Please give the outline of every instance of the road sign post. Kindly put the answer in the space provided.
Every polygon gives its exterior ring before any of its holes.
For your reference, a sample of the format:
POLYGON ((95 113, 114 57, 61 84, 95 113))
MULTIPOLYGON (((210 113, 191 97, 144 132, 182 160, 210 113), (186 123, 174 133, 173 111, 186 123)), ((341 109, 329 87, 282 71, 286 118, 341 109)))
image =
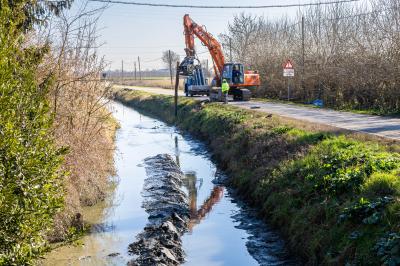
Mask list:
POLYGON ((287 83, 288 89, 287 94, 287 100, 290 101, 290 77, 294 77, 295 71, 294 73, 294 68, 292 63, 291 60, 287 60, 283 66, 283 76, 286 77, 287 77, 287 83))

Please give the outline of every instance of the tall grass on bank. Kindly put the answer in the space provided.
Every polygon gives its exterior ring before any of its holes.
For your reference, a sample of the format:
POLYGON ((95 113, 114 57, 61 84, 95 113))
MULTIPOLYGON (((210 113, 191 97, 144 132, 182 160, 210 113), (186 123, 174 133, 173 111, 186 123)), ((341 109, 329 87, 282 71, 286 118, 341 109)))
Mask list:
POLYGON ((202 104, 188 99, 180 99, 178 120, 173 117, 173 97, 147 94, 142 92, 120 90, 116 95, 116 100, 177 125, 208 142, 219 165, 231 175, 231 185, 237 188, 240 194, 256 207, 266 220, 278 228, 285 236, 291 249, 300 254, 308 265, 397 265, 400 261, 399 253, 400 243, 400 190, 399 181, 400 157, 398 145, 366 139, 360 136, 341 132, 334 129, 316 127, 296 121, 291 121, 275 116, 270 117, 260 112, 255 112, 218 104, 202 104))
POLYGON ((99 79, 105 67, 105 61, 97 55, 96 50, 92 48, 97 46, 97 22, 103 9, 92 10, 84 3, 79 3, 75 12, 63 11, 58 18, 51 21, 52 28, 46 28, 32 39, 36 41, 52 43, 51 50, 46 57, 38 72, 38 80, 45 79, 48 75, 53 75, 55 81, 48 94, 54 116, 53 133, 57 145, 61 147, 68 147, 68 152, 65 157, 65 161, 62 167, 68 174, 64 180, 65 191, 65 209, 56 216, 54 229, 49 236, 51 242, 64 240, 83 228, 85 218, 82 212, 82 207, 93 205, 105 199, 113 180, 109 177, 114 174, 114 133, 117 125, 106 106, 109 102, 108 94, 110 89, 107 83, 99 79), (57 28, 57 33, 51 30, 57 28))

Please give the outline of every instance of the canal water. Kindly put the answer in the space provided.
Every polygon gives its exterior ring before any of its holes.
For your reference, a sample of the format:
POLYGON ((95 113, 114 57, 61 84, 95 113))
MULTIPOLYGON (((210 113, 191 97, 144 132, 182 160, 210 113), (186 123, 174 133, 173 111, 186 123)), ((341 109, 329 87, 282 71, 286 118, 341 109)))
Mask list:
POLYGON ((114 193, 103 204, 85 209, 85 217, 95 225, 89 234, 76 243, 58 248, 48 254, 42 264, 47 265, 125 265, 134 258, 128 253, 128 246, 135 241, 137 236, 147 224, 148 215, 143 208, 143 187, 146 176, 143 159, 160 154, 169 154, 175 159, 185 176, 182 189, 188 195, 190 211, 197 214, 189 221, 188 232, 182 236, 182 243, 185 254, 185 265, 207 266, 228 265, 299 265, 298 261, 289 255, 281 238, 263 222, 255 217, 254 211, 235 197, 233 192, 223 186, 220 181, 225 177, 212 161, 206 147, 199 141, 181 133, 177 129, 155 119, 145 116, 130 108, 118 103, 111 103, 111 107, 114 117, 119 121, 121 128, 117 131, 116 142, 117 150, 115 155, 118 183, 114 193))

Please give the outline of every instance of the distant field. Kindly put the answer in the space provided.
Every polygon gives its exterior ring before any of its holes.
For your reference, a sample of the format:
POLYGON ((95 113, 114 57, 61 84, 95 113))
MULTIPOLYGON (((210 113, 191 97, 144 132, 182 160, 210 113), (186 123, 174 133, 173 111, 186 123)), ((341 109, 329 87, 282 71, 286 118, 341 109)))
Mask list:
MULTIPOLYGON (((117 79, 112 79, 113 83, 120 85, 135 86, 152 87, 156 87, 170 89, 171 87, 171 83, 170 78, 166 77, 142 77, 142 80, 136 80, 131 78, 117 79)), ((183 89, 183 80, 181 79, 179 83, 179 89, 183 89)), ((175 83, 175 78, 174 80, 174 85, 175 83)))

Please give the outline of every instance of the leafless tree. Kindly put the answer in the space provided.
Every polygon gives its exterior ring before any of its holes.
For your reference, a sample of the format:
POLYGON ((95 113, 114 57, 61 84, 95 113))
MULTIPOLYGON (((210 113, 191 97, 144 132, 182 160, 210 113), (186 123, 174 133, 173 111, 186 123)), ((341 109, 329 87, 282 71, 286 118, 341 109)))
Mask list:
POLYGON ((232 55, 233 59, 237 61, 249 63, 250 58, 248 52, 252 47, 256 43, 257 37, 260 33, 261 27, 264 22, 262 17, 257 17, 249 14, 241 13, 239 15, 235 16, 233 22, 228 24, 228 32, 231 34, 221 34, 219 37, 221 40, 226 53, 228 53, 229 49, 232 49, 232 55))
POLYGON ((372 109, 388 113, 400 111, 400 79, 398 62, 400 58, 400 0, 369 0, 366 5, 340 4, 312 7, 304 10, 293 20, 285 18, 274 20, 241 14, 237 15, 222 38, 224 45, 230 37, 232 41, 234 57, 260 71, 263 84, 256 93, 260 96, 279 98, 285 98, 286 81, 282 74, 282 63, 287 59, 292 59, 295 65, 296 76, 293 80, 293 97, 298 100, 307 102, 317 98, 323 99, 326 105, 338 108, 372 109), (305 66, 304 77, 301 70, 302 58, 302 39, 301 20, 304 16, 305 66), (305 84, 305 90, 301 89, 301 81, 303 77, 305 84))
POLYGON ((162 58, 161 58, 164 63, 166 68, 169 69, 171 65, 172 71, 172 73, 175 73, 176 65, 176 61, 177 63, 180 59, 180 56, 175 52, 173 51, 167 50, 162 53, 162 58))

